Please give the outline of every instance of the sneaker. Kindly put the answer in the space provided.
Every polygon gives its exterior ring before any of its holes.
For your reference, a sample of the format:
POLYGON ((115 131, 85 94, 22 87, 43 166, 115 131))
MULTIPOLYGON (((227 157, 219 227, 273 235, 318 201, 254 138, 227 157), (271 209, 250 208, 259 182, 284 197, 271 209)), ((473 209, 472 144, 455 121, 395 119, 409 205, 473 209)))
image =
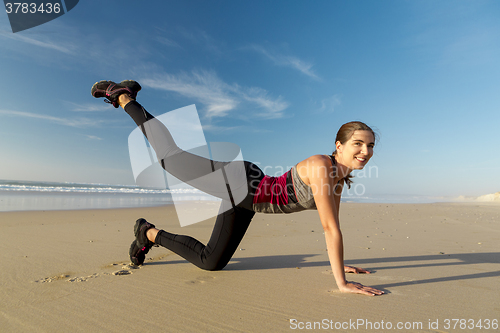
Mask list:
POLYGON ((132 99, 136 99, 137 93, 141 90, 141 86, 136 81, 130 80, 124 80, 118 84, 112 81, 101 81, 97 82, 92 86, 91 91, 92 96, 96 98, 106 97, 105 102, 112 104, 115 108, 119 108, 118 98, 121 94, 125 93, 129 95, 132 99))
POLYGON ((139 266, 143 264, 145 260, 145 256, 149 251, 151 247, 147 247, 139 248, 139 246, 137 246, 137 244, 136 240, 134 240, 131 245, 129 250, 129 254, 131 262, 135 265, 139 266))
POLYGON ((148 222, 143 218, 141 218, 136 221, 136 223, 134 227, 134 233, 136 237, 136 242, 138 247, 142 249, 143 248, 148 247, 148 251, 154 244, 153 242, 149 241, 149 240, 146 235, 148 229, 155 228, 155 225, 152 224, 148 222))

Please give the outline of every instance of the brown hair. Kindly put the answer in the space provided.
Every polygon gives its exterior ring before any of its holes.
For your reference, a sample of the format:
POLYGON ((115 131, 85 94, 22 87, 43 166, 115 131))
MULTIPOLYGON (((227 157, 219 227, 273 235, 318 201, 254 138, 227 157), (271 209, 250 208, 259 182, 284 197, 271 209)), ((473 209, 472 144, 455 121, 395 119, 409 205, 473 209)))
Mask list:
MULTIPOLYGON (((335 144, 338 140, 342 145, 349 140, 352 136, 356 130, 361 130, 370 131, 376 141, 378 137, 376 133, 369 126, 362 122, 358 121, 352 121, 342 125, 336 135, 335 144)), ((344 179, 349 189, 352 182, 351 178, 354 178, 350 172, 344 179)), ((335 156, 338 151, 334 150, 331 156, 335 156)))

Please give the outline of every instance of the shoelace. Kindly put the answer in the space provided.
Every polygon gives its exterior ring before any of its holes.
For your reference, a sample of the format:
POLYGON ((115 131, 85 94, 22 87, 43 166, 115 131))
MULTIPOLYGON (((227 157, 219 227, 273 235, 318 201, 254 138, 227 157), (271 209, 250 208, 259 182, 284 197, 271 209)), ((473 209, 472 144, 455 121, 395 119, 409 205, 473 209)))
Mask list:
MULTIPOLYGON (((123 89, 127 91, 132 99, 135 99, 136 95, 137 94, 133 92, 127 87, 118 89, 115 91, 111 90, 116 86, 116 84, 114 85, 110 85, 106 90, 106 95, 110 96, 118 91, 123 89)), ((106 98, 105 97, 104 101, 109 104, 111 104, 116 107, 118 106, 118 104, 117 102, 113 102, 106 98)))

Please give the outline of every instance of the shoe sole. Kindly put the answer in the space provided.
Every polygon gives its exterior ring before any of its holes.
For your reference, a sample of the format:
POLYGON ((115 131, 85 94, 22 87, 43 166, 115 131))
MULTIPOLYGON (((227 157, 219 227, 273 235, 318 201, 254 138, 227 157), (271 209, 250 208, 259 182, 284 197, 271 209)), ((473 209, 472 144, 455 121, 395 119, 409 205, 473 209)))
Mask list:
MULTIPOLYGON (((139 83, 133 80, 125 80, 120 82, 118 85, 121 85, 131 89, 135 94, 136 95, 142 88, 139 83)), ((97 86, 101 83, 114 83, 113 81, 103 80, 97 82, 92 86, 91 91, 91 95, 97 98, 101 98, 99 97, 94 96, 94 94, 97 90, 97 86)), ((105 97, 107 96, 103 96, 101 97, 105 97)))
POLYGON ((146 247, 145 251, 141 251, 143 250, 137 246, 136 240, 134 240, 131 245, 129 251, 129 256, 132 263, 138 266, 142 265, 143 264, 145 260, 145 255, 150 251, 146 247))
POLYGON ((141 246, 146 247, 152 242, 148 240, 146 235, 143 236, 146 237, 146 243, 142 245, 139 241, 139 235, 142 231, 144 234, 148 230, 156 227, 143 218, 139 218, 136 222, 134 226, 134 234, 136 237, 137 246, 141 248, 141 246), (143 231, 143 227, 147 227, 145 231, 143 231), (145 221, 142 224, 141 221, 145 221))

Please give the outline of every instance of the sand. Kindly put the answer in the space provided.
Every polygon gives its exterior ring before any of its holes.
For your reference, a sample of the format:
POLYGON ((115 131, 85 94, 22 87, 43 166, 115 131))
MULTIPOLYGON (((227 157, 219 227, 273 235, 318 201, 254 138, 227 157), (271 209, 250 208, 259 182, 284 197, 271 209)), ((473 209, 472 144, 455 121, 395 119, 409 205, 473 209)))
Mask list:
POLYGON ((257 214, 233 259, 224 270, 215 272, 202 271, 164 248, 153 248, 145 264, 138 269, 129 265, 128 248, 133 238, 133 224, 137 218, 144 217, 159 227, 173 232, 189 234, 206 243, 213 225, 214 219, 181 228, 172 207, 68 211, 0 212, 0 332, 277 332, 323 330, 342 332, 383 332, 401 327, 407 332, 480 331, 479 328, 459 329, 461 325, 484 324, 500 319, 500 204, 370 204, 342 203, 341 221, 344 237, 346 263, 375 271, 369 275, 347 275, 349 279, 384 290, 386 295, 374 297, 339 293, 329 266, 323 232, 316 211, 309 211, 287 215, 271 215, 257 214))

